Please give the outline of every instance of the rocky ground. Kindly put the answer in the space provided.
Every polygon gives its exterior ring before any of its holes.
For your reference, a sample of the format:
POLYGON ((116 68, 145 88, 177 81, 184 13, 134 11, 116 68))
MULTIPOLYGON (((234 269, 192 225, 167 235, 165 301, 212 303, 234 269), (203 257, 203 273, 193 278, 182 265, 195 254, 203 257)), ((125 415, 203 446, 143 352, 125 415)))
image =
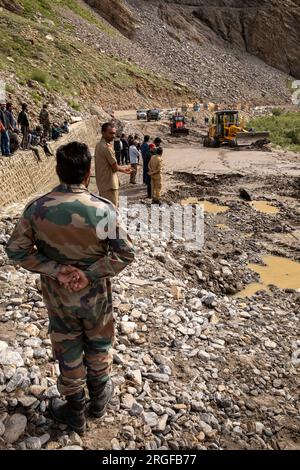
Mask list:
MULTIPOLYGON (((285 103, 290 102, 290 92, 287 88, 287 78, 285 74, 269 66, 256 57, 246 53, 239 48, 228 47, 228 41, 220 44, 214 38, 209 40, 205 37, 206 31, 205 26, 192 20, 195 2, 185 8, 174 4, 168 7, 160 2, 151 1, 143 2, 136 0, 127 0, 137 22, 138 27, 131 41, 136 45, 143 48, 155 60, 155 64, 168 70, 171 77, 189 85, 200 96, 203 101, 211 100, 214 102, 232 104, 245 101, 256 104, 285 103)), ((214 12, 219 9, 211 7, 214 12)), ((236 25, 235 20, 232 24, 236 25)))
MULTIPOLYGON (((163 199, 168 203, 177 202, 190 195, 228 206, 229 212, 205 215, 205 245, 201 251, 188 252, 184 240, 159 241, 154 236, 151 241, 136 233, 137 254, 135 262, 114 281, 114 300, 117 335, 114 350, 113 380, 116 385, 116 393, 105 417, 89 421, 87 433, 81 437, 64 426, 55 424, 47 413, 47 400, 57 395, 56 380, 58 369, 53 360, 47 330, 48 323, 37 276, 10 265, 4 253, 4 247, 22 205, 14 205, 1 212, 0 325, 0 373, 1 407, 0 422, 1 448, 16 449, 192 449, 300 449, 299 390, 300 341, 299 330, 299 290, 271 288, 269 292, 261 291, 248 299, 232 295, 259 278, 247 266, 249 262, 261 262, 261 256, 270 253, 299 260, 299 178, 271 177, 261 179, 239 174, 202 176, 185 173, 169 174, 170 182, 163 199), (256 212, 238 195, 241 185, 258 198, 268 200, 280 210, 276 216, 256 212)), ((130 209, 129 221, 136 220, 136 209, 130 209)))

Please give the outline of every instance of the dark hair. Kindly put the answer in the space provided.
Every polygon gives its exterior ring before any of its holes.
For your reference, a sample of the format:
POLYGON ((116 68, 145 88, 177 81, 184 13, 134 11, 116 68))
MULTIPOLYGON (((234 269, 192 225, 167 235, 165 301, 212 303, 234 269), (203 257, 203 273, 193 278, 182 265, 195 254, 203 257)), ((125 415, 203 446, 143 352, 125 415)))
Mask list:
POLYGON ((163 156, 163 148, 162 147, 158 147, 156 151, 156 154, 161 156, 162 154, 163 156))
POLYGON ((145 135, 144 138, 144 142, 149 142, 150 138, 150 136, 149 135, 145 135))
POLYGON ((6 104, 6 108, 7 110, 12 108, 12 103, 11 102, 7 102, 6 104))
POLYGON ((72 142, 65 145, 59 147, 56 154, 57 163, 56 170, 59 177, 62 182, 68 184, 79 184, 83 182, 84 178, 89 170, 90 170, 92 157, 88 147, 86 144, 78 142, 72 142))
POLYGON ((22 103, 22 110, 28 109, 27 108, 27 104, 26 103, 22 103))
POLYGON ((157 137, 156 137, 154 141, 155 146, 156 145, 160 145, 162 142, 161 138, 157 137))
POLYGON ((102 133, 106 132, 109 127, 114 128, 115 128, 114 124, 111 122, 107 122, 103 124, 101 130, 102 133))
POLYGON ((122 132, 121 138, 125 138, 125 134, 123 133, 122 132))

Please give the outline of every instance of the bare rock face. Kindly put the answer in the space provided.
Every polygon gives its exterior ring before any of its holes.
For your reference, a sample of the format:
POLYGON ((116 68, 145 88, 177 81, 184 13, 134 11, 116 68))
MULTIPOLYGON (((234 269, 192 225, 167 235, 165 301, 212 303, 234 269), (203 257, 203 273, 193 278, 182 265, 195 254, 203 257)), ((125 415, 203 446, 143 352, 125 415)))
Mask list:
POLYGON ((19 5, 17 1, 13 0, 0 0, 0 7, 2 7, 8 10, 13 12, 19 14, 23 12, 23 7, 20 5, 19 5))
POLYGON ((133 16, 122 0, 85 0, 85 2, 116 28, 123 34, 128 37, 131 37, 135 29, 133 16))
MULTIPOLYGON (((235 1, 231 0, 212 0, 207 7, 207 1, 200 0, 192 3, 199 5, 193 11, 193 15, 212 30, 220 39, 259 57, 267 63, 298 78, 300 77, 300 1, 258 0, 235 1)), ((184 1, 183 3, 192 4, 184 1)))

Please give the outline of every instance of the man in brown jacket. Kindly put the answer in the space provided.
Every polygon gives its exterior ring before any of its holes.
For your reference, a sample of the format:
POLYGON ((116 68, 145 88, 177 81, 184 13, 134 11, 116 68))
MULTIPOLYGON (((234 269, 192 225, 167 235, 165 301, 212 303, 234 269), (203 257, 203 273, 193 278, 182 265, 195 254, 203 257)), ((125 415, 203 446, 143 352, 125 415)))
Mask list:
POLYGON ((102 139, 98 143, 95 150, 95 166, 96 182, 100 196, 112 202, 117 207, 119 203, 119 180, 117 172, 120 172, 130 174, 132 170, 128 167, 122 167, 118 165, 115 155, 113 144, 116 134, 116 129, 112 123, 105 123, 102 127, 102 139))

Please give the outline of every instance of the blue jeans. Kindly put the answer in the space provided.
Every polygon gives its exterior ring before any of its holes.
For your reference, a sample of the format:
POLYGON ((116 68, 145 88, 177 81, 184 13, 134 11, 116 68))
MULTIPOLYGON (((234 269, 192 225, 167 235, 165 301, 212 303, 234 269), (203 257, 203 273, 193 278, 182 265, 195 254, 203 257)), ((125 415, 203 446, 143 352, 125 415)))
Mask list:
POLYGON ((9 155, 10 153, 10 141, 8 131, 3 131, 1 134, 1 149, 2 155, 9 155))

